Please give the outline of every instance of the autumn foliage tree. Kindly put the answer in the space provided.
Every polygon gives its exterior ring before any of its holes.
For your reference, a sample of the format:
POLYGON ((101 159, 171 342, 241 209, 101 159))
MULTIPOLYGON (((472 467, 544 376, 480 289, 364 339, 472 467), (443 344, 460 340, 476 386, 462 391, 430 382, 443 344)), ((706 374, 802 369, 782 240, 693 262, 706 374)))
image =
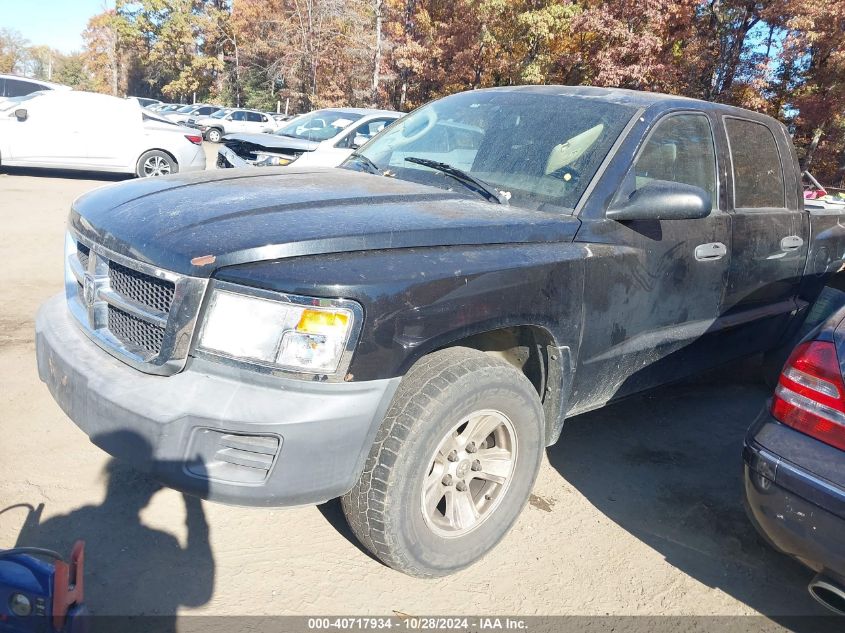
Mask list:
MULTIPOLYGON (((332 105, 383 106, 407 111, 432 99, 461 90, 531 83, 590 84, 666 92, 734 104, 766 112, 785 121, 794 133, 802 159, 828 184, 845 180, 845 2, 841 0, 116 0, 115 9, 93 17, 85 34, 86 47, 81 57, 88 84, 101 91, 178 100, 196 99, 269 109, 283 102, 294 112, 332 105)), ((0 30, 0 66, 9 66, 19 45, 0 30)))

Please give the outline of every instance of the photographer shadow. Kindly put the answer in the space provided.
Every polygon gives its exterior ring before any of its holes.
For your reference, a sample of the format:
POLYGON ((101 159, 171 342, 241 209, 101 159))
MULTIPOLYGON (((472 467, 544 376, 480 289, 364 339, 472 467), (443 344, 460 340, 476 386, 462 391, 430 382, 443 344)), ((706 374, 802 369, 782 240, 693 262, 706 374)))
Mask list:
MULTIPOLYGON (((181 607, 197 607, 209 602, 214 588, 215 565, 209 539, 209 530, 200 497, 183 495, 187 537, 184 547, 174 535, 145 525, 139 515, 164 486, 112 457, 106 468, 108 479, 106 497, 100 505, 88 505, 41 522, 43 503, 30 513, 18 536, 17 546, 45 547, 67 555, 78 538, 85 541, 85 601, 93 616, 91 631, 105 630, 175 632, 177 611, 181 607)), ((141 459, 152 459, 151 446, 139 435, 125 430, 93 438, 99 446, 130 446, 141 459)))

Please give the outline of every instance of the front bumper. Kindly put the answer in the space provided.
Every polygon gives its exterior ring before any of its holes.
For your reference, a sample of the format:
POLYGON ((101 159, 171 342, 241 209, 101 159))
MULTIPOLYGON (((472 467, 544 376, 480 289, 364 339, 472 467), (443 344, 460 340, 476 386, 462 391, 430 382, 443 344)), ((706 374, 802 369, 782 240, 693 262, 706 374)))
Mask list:
POLYGON ((797 559, 815 571, 823 571, 845 584, 845 488, 840 480, 845 462, 845 453, 781 424, 771 417, 766 409, 749 431, 744 446, 746 509, 757 530, 777 549, 797 559))
POLYGON ((169 377, 144 374, 115 359, 90 341, 68 312, 63 295, 52 298, 40 308, 36 321, 38 373, 61 408, 96 444, 118 459, 126 460, 168 486, 215 501, 234 504, 266 506, 316 504, 343 494, 356 483, 378 428, 400 378, 354 383, 320 383, 270 376, 193 358, 183 372, 169 377))
POLYGON ((218 150, 218 154, 216 164, 218 168, 230 168, 253 167, 255 166, 240 157, 232 150, 225 146, 221 146, 218 150))

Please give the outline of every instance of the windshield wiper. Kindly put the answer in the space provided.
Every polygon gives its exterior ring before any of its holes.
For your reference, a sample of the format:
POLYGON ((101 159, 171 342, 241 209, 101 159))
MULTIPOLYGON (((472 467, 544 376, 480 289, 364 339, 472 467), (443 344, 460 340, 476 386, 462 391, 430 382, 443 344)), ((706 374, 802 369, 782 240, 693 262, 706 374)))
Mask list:
POLYGON ((349 157, 357 160, 366 167, 368 172, 375 174, 384 175, 383 170, 375 163, 365 155, 361 154, 356 151, 351 153, 349 157))
POLYGON ((405 157, 404 161, 422 165, 441 172, 451 177, 483 197, 489 201, 494 201, 500 204, 507 205, 510 196, 505 192, 501 192, 494 187, 458 168, 448 164, 428 159, 416 157, 405 157))

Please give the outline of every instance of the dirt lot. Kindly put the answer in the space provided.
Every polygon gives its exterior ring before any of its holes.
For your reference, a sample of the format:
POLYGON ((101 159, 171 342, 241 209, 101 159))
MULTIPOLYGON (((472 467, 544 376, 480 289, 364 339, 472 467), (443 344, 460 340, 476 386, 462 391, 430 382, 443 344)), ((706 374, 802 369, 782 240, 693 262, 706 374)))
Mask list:
POLYGON ((568 422, 558 445, 549 450, 529 506, 506 540, 480 564, 454 576, 434 581, 411 579, 383 566, 355 545, 335 502, 321 507, 264 510, 191 502, 172 490, 162 489, 107 458, 63 414, 36 377, 32 322, 39 303, 61 290, 64 223, 69 204, 76 196, 110 181, 92 176, 17 170, 0 174, 0 208, 4 226, 0 247, 2 303, 0 314, 0 510, 17 504, 44 505, 40 520, 20 506, 0 514, 0 547, 38 540, 65 549, 76 536, 87 539, 89 558, 86 595, 97 613, 318 614, 572 614, 769 614, 823 614, 805 591, 811 573, 762 545, 744 516, 741 504, 741 439, 767 395, 764 388, 731 375, 662 390, 568 422))

